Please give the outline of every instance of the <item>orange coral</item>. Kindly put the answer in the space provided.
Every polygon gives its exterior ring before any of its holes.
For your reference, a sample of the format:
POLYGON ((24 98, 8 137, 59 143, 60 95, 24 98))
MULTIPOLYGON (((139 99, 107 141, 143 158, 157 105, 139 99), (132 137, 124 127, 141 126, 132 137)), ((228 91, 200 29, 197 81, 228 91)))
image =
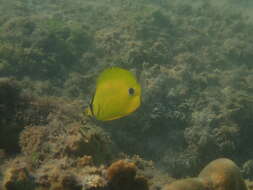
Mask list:
POLYGON ((134 163, 131 163, 124 160, 120 160, 116 162, 115 162, 107 169, 108 179, 108 180, 113 181, 116 177, 117 179, 119 174, 123 177, 129 179, 133 179, 135 177, 137 168, 136 167, 134 163))
POLYGON ((109 186, 111 190, 119 190, 117 189, 126 190, 130 190, 128 189, 135 190, 147 190, 148 188, 147 180, 143 177, 136 177, 137 168, 135 164, 124 160, 120 160, 118 161, 113 163, 107 170, 107 177, 109 181, 109 186))

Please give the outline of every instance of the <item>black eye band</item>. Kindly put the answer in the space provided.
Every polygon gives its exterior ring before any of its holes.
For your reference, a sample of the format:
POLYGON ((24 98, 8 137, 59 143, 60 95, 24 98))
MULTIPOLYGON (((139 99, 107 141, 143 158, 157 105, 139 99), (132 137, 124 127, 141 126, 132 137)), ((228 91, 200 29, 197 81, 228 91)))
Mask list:
POLYGON ((128 91, 130 95, 134 95, 135 90, 133 88, 129 88, 128 91))
POLYGON ((90 105, 89 106, 91 112, 94 117, 93 106, 94 96, 93 94, 90 105))

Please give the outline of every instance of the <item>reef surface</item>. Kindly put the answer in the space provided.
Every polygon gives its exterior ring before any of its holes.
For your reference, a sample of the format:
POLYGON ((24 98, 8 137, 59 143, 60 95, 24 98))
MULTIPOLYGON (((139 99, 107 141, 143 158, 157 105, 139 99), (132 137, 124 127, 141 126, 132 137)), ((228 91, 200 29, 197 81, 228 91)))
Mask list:
POLYGON ((253 6, 249 1, 226 0, 222 5, 203 1, 173 2, 166 0, 137 0, 133 2, 129 0, 81 1, 52 1, 46 0, 42 2, 30 0, 20 1, 0 0, 0 172, 0 189, 85 189, 89 190, 148 189, 155 190, 177 188, 181 190, 185 185, 202 190, 206 188, 217 190, 225 190, 229 189, 245 190, 244 179, 249 189, 253 189, 253 137, 253 74, 253 21, 249 11, 253 6), (126 118, 109 122, 96 122, 84 116, 83 111, 88 104, 95 87, 95 79, 102 70, 111 66, 119 66, 133 71, 141 82, 143 92, 141 108, 126 118), (225 185, 209 178, 217 175, 211 172, 209 162, 221 164, 224 169, 217 176, 226 181, 225 185), (228 168, 231 177, 221 173, 228 168), (230 183, 231 179, 238 182, 239 186, 230 183), (215 160, 219 158, 229 158, 224 160, 215 160))

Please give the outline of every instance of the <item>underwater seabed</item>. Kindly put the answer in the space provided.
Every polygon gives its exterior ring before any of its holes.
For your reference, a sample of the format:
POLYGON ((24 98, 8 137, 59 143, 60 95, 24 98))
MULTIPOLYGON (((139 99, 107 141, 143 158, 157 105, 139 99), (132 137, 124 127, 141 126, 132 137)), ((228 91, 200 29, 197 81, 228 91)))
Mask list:
POLYGON ((225 4, 214 5, 220 0, 191 0, 195 5, 171 3, 171 0, 66 0, 62 1, 54 0, 0 0, 0 184, 0 190, 60 190, 141 190, 186 189, 184 188, 222 190, 245 189, 245 182, 249 189, 253 189, 253 82, 253 47, 252 0, 224 0, 225 4), (101 71, 112 66, 124 68, 136 74, 142 89, 141 105, 136 112, 125 118, 109 122, 95 122, 87 119, 83 113, 95 88, 95 80, 101 71))
MULTIPOLYGON (((156 189, 168 190, 246 190, 247 188, 239 169, 233 161, 223 158, 215 160, 205 166, 201 171, 198 176, 192 178, 176 179, 157 169, 152 161, 147 161, 143 159, 138 155, 130 156, 123 153, 117 147, 104 129, 96 125, 83 116, 79 101, 71 101, 60 98, 36 98, 22 94, 16 81, 10 79, 0 80, 0 86, 1 98, 5 96, 5 103, 1 102, 4 107, 5 113, 1 112, 1 125, 5 124, 6 128, 1 127, 1 136, 0 141, 6 150, 1 149, 0 153, 1 169, 1 188, 4 190, 44 190, 48 189, 53 190, 146 190, 158 190, 156 189), (21 152, 14 157, 7 155, 12 155, 14 150, 18 150, 18 143, 21 148, 21 152), (10 136, 15 132, 20 132, 20 137, 14 135, 10 136), (15 115, 15 118, 9 119, 9 115, 15 115), (18 139, 18 142, 11 142, 18 139)), ((249 188, 252 187, 252 183, 248 181, 249 188)))

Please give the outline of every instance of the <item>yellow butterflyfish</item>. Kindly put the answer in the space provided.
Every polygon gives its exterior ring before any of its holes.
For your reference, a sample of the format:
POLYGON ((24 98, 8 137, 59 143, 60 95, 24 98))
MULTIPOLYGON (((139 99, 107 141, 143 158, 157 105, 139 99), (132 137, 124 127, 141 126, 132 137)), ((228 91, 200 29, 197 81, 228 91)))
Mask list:
POLYGON ((96 88, 95 93, 88 108, 85 111, 86 115, 94 117, 98 120, 105 121, 117 119, 128 115, 136 110, 140 106, 141 102, 141 87, 133 73, 127 70, 117 67, 112 67, 105 70, 98 76, 96 84, 96 88))

